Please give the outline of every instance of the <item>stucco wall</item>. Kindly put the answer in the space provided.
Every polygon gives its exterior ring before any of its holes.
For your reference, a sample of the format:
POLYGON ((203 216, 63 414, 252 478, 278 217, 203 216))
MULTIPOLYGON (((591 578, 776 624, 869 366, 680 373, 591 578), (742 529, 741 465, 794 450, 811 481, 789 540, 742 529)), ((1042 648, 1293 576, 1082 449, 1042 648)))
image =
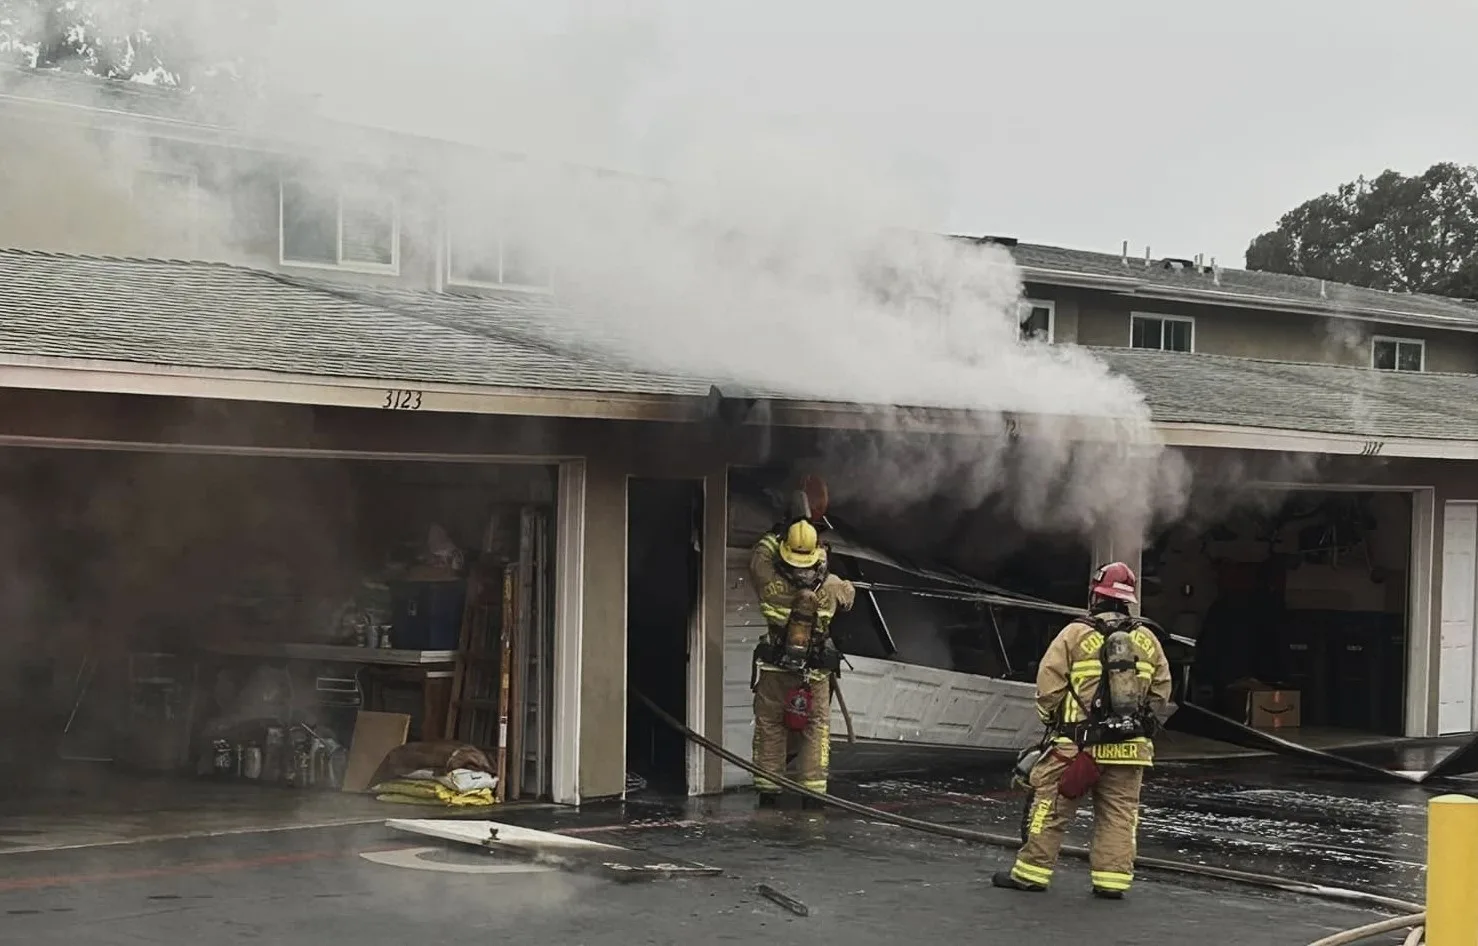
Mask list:
POLYGON ((1478 335, 1350 320, 1335 320, 1308 315, 1247 310, 1234 310, 1156 302, 1136 302, 1101 296, 1076 303, 1076 343, 1089 346, 1126 347, 1130 344, 1131 313, 1194 317, 1195 350, 1203 353, 1276 360, 1370 366, 1372 335, 1425 340, 1426 345, 1426 371, 1478 373, 1478 335))
POLYGON ((592 457, 587 459, 581 700, 579 789, 582 800, 619 795, 624 791, 626 623, 626 471, 608 457, 592 457))

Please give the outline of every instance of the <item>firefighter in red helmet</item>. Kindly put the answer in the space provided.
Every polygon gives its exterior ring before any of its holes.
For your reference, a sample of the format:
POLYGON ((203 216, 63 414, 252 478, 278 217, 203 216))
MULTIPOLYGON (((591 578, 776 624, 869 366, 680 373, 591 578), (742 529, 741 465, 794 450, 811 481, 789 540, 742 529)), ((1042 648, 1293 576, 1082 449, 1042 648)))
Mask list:
POLYGON ((1051 642, 1039 666, 1036 695, 1038 711, 1048 731, 1041 756, 1027 779, 1032 793, 1024 827, 1024 843, 1011 870, 994 874, 993 886, 1024 891, 1044 891, 1050 884, 1065 832, 1083 796, 1092 795, 1094 818, 1090 865, 1093 895, 1119 900, 1132 884, 1143 770, 1153 764, 1153 735, 1167 716, 1173 683, 1167 658, 1155 634, 1129 611, 1137 601, 1135 572, 1118 561, 1098 567, 1090 583, 1088 616, 1067 624, 1051 642))

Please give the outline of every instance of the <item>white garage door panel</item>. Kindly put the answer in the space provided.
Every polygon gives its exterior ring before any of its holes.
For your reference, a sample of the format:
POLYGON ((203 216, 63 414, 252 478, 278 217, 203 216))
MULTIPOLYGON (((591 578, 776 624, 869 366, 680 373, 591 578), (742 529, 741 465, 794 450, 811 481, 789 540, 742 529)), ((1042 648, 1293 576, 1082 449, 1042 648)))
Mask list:
MULTIPOLYGON (((979 748, 1016 749, 1034 737, 1038 728, 1033 685, 882 660, 853 657, 853 670, 843 674, 843 687, 859 738, 866 738, 979 748), (859 714, 858 706, 865 707, 865 714, 859 714)), ((844 732, 845 721, 834 706, 833 731, 844 732)))
MULTIPOLYGON (((876 659, 851 657, 842 677, 842 687, 858 738, 977 748, 1016 750, 1039 736, 1032 685, 876 659)), ((729 550, 724 659, 724 747, 748 759, 752 749, 752 696, 749 686, 753 650, 765 629, 747 576, 748 552, 729 550)), ((724 788, 751 784, 748 772, 725 763, 723 779, 724 788)), ((837 702, 833 701, 833 737, 843 739, 847 730, 837 702)))
POLYGON ((1463 502, 1447 502, 1444 507, 1441 613, 1438 730, 1441 735, 1466 732, 1475 729, 1474 685, 1475 657, 1475 602, 1478 598, 1478 504, 1463 502))

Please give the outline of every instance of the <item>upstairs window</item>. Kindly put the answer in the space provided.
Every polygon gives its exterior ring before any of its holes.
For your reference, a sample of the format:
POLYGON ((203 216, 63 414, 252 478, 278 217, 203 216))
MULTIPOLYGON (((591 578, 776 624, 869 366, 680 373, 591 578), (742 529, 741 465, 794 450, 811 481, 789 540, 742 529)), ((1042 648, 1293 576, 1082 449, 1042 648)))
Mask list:
POLYGON ((454 285, 542 291, 548 291, 552 284, 552 270, 528 247, 494 224, 470 220, 458 221, 449 221, 447 249, 447 282, 454 285))
POLYGON ((1019 302, 1018 315, 1022 340, 1038 340, 1048 343, 1054 342, 1055 322, 1055 304, 1050 301, 1024 299, 1019 302))
POLYGON ((1372 339, 1372 367, 1381 370, 1419 372, 1424 371, 1425 342, 1421 340, 1377 336, 1372 339))
POLYGON ((1130 348, 1183 352, 1194 352, 1194 320, 1189 317, 1164 315, 1132 314, 1130 348))
POLYGON ((399 263, 398 205, 393 198, 345 188, 317 189, 298 181, 282 181, 280 193, 280 247, 282 264, 343 268, 379 272, 397 272, 399 263))

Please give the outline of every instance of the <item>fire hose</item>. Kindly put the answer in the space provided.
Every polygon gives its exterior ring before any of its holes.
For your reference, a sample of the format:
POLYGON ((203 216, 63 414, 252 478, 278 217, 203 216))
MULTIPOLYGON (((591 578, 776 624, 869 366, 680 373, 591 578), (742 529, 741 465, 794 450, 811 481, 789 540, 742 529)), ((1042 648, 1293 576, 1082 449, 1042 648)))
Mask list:
MULTIPOLYGON (((1336 946, 1383 933, 1416 926, 1425 921, 1422 905, 1366 891, 1317 884, 1271 875, 1139 855, 1135 860, 1135 866, 1155 871, 1219 880, 1342 903, 1400 912, 1402 916, 1376 924, 1379 928, 1364 927, 1321 940, 1313 946, 1336 946)), ((812 790, 779 774, 768 771, 694 731, 669 714, 640 692, 632 690, 632 694, 661 721, 707 751, 755 776, 766 779, 788 791, 869 819, 920 832, 1014 850, 1020 847, 1020 838, 931 822, 877 809, 829 794, 812 790)), ((1085 861, 1089 855, 1088 849, 1064 844, 1061 853, 1085 861)))
POLYGON ((1419 946, 1423 941, 1425 913, 1418 913, 1413 915, 1397 917, 1331 935, 1315 942, 1310 946, 1343 946, 1386 934, 1410 928, 1411 932, 1404 941, 1404 946, 1419 946))

